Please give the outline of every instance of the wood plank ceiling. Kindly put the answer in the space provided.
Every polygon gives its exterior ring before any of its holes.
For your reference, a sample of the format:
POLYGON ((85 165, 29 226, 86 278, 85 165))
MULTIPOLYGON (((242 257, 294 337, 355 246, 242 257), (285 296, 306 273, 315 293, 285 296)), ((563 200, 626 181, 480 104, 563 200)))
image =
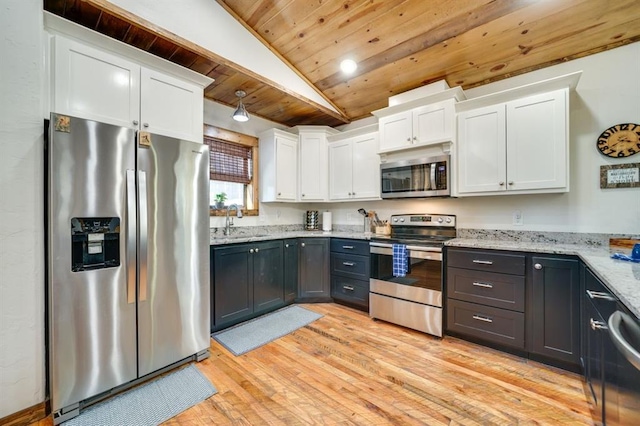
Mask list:
MULTIPOLYGON (((450 87, 459 86, 466 89, 631 43, 640 41, 640 2, 636 0, 341 0, 217 0, 233 16, 261 39, 343 114, 338 114, 232 62, 118 8, 105 0, 43 0, 46 10, 217 80, 205 90, 205 97, 230 106, 236 106, 235 90, 242 89, 248 93, 245 104, 250 113, 287 125, 315 124, 334 126, 369 116, 370 112, 387 106, 388 97, 444 78, 450 87), (360 63, 356 73, 348 77, 339 72, 339 62, 348 56, 360 63)), ((638 66, 638 58, 634 58, 622 66, 638 66)))

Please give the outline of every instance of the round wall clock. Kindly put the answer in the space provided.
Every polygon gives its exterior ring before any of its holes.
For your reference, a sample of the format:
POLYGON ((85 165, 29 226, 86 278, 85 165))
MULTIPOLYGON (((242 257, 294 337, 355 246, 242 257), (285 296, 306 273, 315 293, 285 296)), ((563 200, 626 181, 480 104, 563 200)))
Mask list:
POLYGON ((628 157, 640 152, 640 124, 625 123, 615 125, 607 129, 598 137, 597 144, 598 150, 604 155, 615 158, 619 158, 628 157))

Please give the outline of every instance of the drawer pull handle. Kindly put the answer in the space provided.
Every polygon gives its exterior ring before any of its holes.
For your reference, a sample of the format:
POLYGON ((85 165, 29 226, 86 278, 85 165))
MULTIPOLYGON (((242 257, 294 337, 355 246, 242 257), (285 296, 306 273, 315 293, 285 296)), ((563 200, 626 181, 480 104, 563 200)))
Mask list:
POLYGON ((343 262, 343 265, 346 266, 352 267, 355 266, 355 263, 351 262, 343 262))
POLYGON ((593 318, 590 318, 590 326, 592 330, 608 330, 608 327, 603 322, 594 320, 593 318))
POLYGON ((344 245, 341 247, 344 249, 350 249, 350 250, 354 249, 354 246, 344 245))
POLYGON ((602 299, 612 301, 616 299, 610 294, 605 292, 600 292, 596 291, 586 290, 587 295, 592 299, 602 299))
POLYGON ((473 263, 487 265, 492 265, 493 263, 493 261, 479 260, 473 260, 473 263))
POLYGON ((473 315, 472 319, 485 322, 489 323, 492 323, 493 321, 492 319, 484 316, 477 315, 473 315))
POLYGON ((477 287, 488 288, 490 289, 493 288, 493 285, 489 283, 473 282, 472 285, 477 287))
POLYGON ((354 287, 345 285, 344 284, 343 289, 351 291, 354 291, 354 287))

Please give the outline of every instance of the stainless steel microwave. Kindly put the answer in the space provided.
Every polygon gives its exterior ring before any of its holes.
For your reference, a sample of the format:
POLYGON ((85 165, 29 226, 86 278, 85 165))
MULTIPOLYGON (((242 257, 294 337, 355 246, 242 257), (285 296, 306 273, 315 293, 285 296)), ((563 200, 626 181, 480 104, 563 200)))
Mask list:
POLYGON ((446 197, 451 195, 450 170, 450 155, 436 156, 381 164, 381 198, 385 199, 396 198, 415 198, 438 197, 446 197))

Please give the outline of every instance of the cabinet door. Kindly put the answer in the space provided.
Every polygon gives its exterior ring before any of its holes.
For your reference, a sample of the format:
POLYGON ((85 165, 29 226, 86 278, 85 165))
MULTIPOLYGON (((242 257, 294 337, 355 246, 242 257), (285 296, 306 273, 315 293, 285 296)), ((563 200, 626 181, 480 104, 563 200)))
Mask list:
POLYGON ((352 142, 352 198, 357 199, 363 199, 380 198, 380 158, 377 152, 378 141, 376 133, 355 137, 352 142))
POLYGON ((506 147, 505 108, 504 103, 496 106, 492 106, 464 112, 458 115, 459 146, 458 151, 458 193, 463 194, 468 194, 498 191, 504 191, 506 187, 506 147))
POLYGON ((546 356, 561 361, 576 365, 580 363, 580 297, 579 264, 578 260, 538 256, 532 256, 532 300, 528 315, 528 320, 531 326, 530 352, 546 356))
POLYGON ((305 133, 300 135, 300 143, 299 147, 300 157, 299 169, 300 181, 299 191, 300 191, 299 201, 325 201, 328 197, 328 184, 327 180, 328 166, 328 159, 326 135, 323 133, 305 133))
POLYGON ((153 133, 203 143, 203 89, 198 86, 155 71, 142 68, 141 73, 141 106, 140 111, 141 129, 153 133))
POLYGON ((252 262, 249 245, 243 244, 214 249, 214 327, 218 328, 227 323, 236 322, 253 314, 253 289, 252 262))
POLYGON ((130 128, 137 128, 140 106, 140 66, 118 57, 56 35, 54 41, 54 75, 52 108, 54 112, 130 128))
POLYGON ((284 292, 285 302, 289 303, 294 301, 298 295, 298 279, 299 271, 298 267, 299 261, 298 248, 299 244, 297 239, 288 239, 284 241, 284 292))
POLYGON ((455 113, 453 100, 445 102, 437 103, 414 109, 412 112, 412 122, 413 134, 412 143, 416 145, 429 144, 437 141, 450 140, 453 138, 455 113))
POLYGON ((297 179, 297 150, 298 146, 297 141, 287 139, 276 136, 276 162, 275 166, 276 180, 276 199, 284 201, 296 201, 297 179))
POLYGON ((283 245, 282 241, 272 241, 258 244, 250 244, 254 247, 253 260, 254 313, 256 313, 277 307, 284 304, 283 258, 283 245))
POLYGON ((507 103, 507 184, 509 190, 549 189, 567 187, 567 153, 568 149, 567 136, 567 106, 568 88, 556 91, 528 97, 507 103))
POLYGON ((329 144, 329 198, 332 200, 344 200, 352 198, 352 188, 353 184, 352 179, 353 174, 352 171, 354 164, 354 158, 352 155, 352 143, 350 139, 345 141, 333 143, 329 144))
POLYGON ((408 111, 384 117, 379 119, 379 126, 380 140, 379 145, 380 151, 390 151, 411 145, 412 141, 412 111, 408 111))
POLYGON ((329 261, 329 238, 299 238, 300 248, 300 263, 299 294, 300 298, 330 298, 329 261))

